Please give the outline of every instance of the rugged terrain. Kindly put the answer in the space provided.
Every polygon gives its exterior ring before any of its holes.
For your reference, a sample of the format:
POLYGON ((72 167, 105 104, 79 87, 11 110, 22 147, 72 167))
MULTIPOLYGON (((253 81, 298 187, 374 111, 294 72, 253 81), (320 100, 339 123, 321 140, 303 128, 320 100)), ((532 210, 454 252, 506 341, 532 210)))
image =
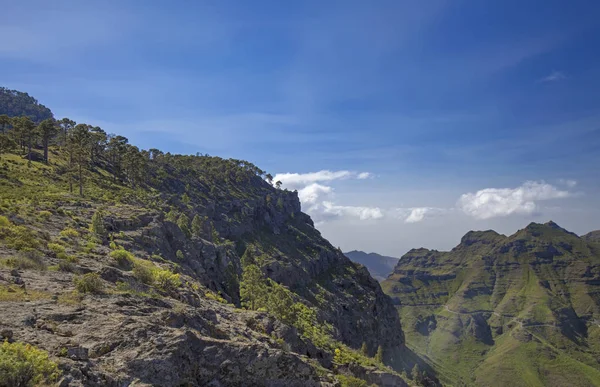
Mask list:
POLYGON ((402 257, 392 274, 382 284, 385 291, 394 298, 402 319, 408 346, 429 360, 445 383, 452 385, 505 386, 600 386, 600 245, 594 237, 597 232, 580 237, 563 229, 553 222, 542 224, 533 223, 511 236, 501 235, 493 231, 469 232, 462 239, 460 244, 449 252, 421 249, 412 250, 402 257))
POLYGON ((115 183, 98 168, 87 180, 83 199, 69 193, 66 180, 56 173, 57 166, 31 165, 17 155, 4 155, 0 177, 2 225, 0 244, 0 301, 2 305, 1 328, 9 339, 32 344, 58 357, 65 385, 121 385, 124 381, 158 385, 205 384, 224 385, 322 385, 339 383, 345 372, 342 364, 334 364, 335 348, 339 346, 363 366, 353 374, 378 385, 386 378, 401 384, 400 377, 371 358, 381 345, 384 355, 403 346, 402 329, 394 307, 365 269, 354 264, 322 238, 308 217, 302 213, 296 193, 277 190, 259 178, 253 178, 251 194, 229 197, 221 190, 218 198, 202 197, 202 188, 181 182, 182 193, 165 194, 157 191, 133 190, 115 183), (264 276, 283 286, 291 300, 287 307, 299 302, 315 313, 313 324, 325 327, 322 339, 318 334, 302 331, 301 319, 278 322, 277 312, 241 310, 240 295, 244 253, 260 257, 259 266, 264 276), (145 266, 177 276, 175 285, 146 284, 134 269, 145 266), (74 285, 86 272, 99 274, 102 290, 88 294, 74 285), (185 212, 202 216, 202 227, 192 236, 178 220, 185 212), (93 215, 101 211, 106 237, 90 231, 93 215), (130 254, 123 263, 114 252, 123 251, 130 254), (166 219, 172 211, 181 212, 174 220, 166 219), (364 344, 368 351, 365 357, 357 351, 364 344), (178 199, 188 191, 188 205, 178 199))
POLYGON ((368 253, 361 251, 354 250, 349 252, 343 253, 354 262, 364 265, 372 276, 379 281, 386 279, 393 271, 399 259, 394 257, 385 256, 375 253, 368 253))
POLYGON ((201 155, 187 156, 138 149, 121 136, 107 134, 100 128, 63 119, 3 117, 47 109, 26 94, 2 89, 3 105, 12 109, 0 111, 2 147, 0 157, 0 318, 0 386, 58 381, 61 386, 184 385, 210 385, 215 386, 406 385, 407 379, 386 365, 393 364, 400 373, 419 360, 406 350, 400 320, 392 302, 364 267, 353 263, 319 234, 310 217, 302 213, 297 193, 277 188, 271 176, 249 162, 201 155))

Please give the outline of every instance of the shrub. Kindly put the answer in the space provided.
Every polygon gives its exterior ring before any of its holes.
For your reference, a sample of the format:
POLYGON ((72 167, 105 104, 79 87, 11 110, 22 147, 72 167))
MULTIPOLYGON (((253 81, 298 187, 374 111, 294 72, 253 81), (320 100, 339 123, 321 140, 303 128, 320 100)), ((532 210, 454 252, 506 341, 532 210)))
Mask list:
POLYGON ((368 387, 369 385, 366 381, 355 377, 347 375, 340 374, 336 376, 340 383, 341 387, 368 387))
POLYGON ((90 227, 90 231, 101 237, 104 237, 106 233, 106 229, 104 225, 103 213, 99 210, 97 211, 96 211, 92 217, 90 227))
POLYGON ((52 216, 52 212, 44 210, 38 212, 39 217, 40 217, 45 220, 47 220, 52 216))
POLYGON ((0 228, 8 227, 12 224, 11 223, 6 216, 0 216, 0 228))
POLYGON ((109 255, 111 258, 115 259, 116 263, 120 266, 127 266, 131 264, 132 263, 134 258, 132 254, 124 249, 120 248, 122 249, 113 250, 109 255))
POLYGON ((177 259, 182 260, 184 259, 184 255, 182 251, 181 250, 177 250, 176 255, 177 259))
POLYGON ((58 234, 62 237, 69 238, 75 238, 79 237, 79 232, 76 230, 70 227, 67 227, 58 234))
POLYGON ((224 304, 228 304, 227 300, 226 300, 218 294, 215 293, 209 290, 205 293, 205 297, 209 299, 211 299, 224 304))
POLYGON ((109 245, 110 249, 113 250, 117 250, 119 248, 117 244, 113 241, 111 241, 109 245))
POLYGON ((96 243, 92 241, 88 241, 85 246, 84 251, 84 252, 88 254, 92 253, 97 246, 97 244, 96 243))
POLYGON ((173 274, 170 270, 164 269, 154 269, 153 274, 155 283, 158 288, 164 291, 169 292, 176 290, 181 284, 180 274, 173 274))
POLYGON ((26 227, 13 225, 4 217, 1 217, 5 219, 0 220, 0 240, 4 240, 6 247, 17 250, 34 249, 38 247, 39 243, 33 231, 26 227))
POLYGON ((65 248, 64 246, 57 243, 48 243, 47 246, 58 258, 60 258, 66 254, 65 248))
POLYGON ((100 277, 97 273, 88 273, 80 277, 75 278, 74 281, 77 290, 82 293, 101 293, 104 289, 104 284, 100 277))
POLYGON ((76 269, 73 263, 69 261, 64 260, 59 262, 58 267, 59 270, 65 272, 74 272, 77 270, 76 269))
POLYGON ((47 352, 39 349, 28 344, 18 343, 9 343, 5 341, 0 347, 0 385, 22 387, 54 383, 60 375, 57 364, 51 361, 47 352))
POLYGON ((137 262, 134 266, 133 270, 133 274, 136 279, 141 282, 145 284, 152 284, 154 281, 154 277, 152 269, 146 265, 141 264, 137 262))
POLYGON ((47 269, 47 266, 43 260, 42 256, 36 251, 28 250, 22 252, 16 257, 7 258, 2 262, 7 266, 22 270, 39 270, 43 271, 47 269))

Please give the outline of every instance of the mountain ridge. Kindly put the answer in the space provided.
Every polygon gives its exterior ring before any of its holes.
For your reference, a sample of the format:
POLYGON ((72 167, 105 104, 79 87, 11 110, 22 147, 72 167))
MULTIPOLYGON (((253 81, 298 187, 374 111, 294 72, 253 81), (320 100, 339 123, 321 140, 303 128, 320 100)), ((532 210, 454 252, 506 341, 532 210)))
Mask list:
POLYGON ((394 298, 401 316, 408 346, 424 357, 430 358, 440 372, 443 381, 449 384, 484 385, 492 386, 501 383, 508 385, 597 385, 600 381, 600 347, 594 343, 600 336, 600 327, 592 321, 600 321, 600 247, 562 228, 552 221, 544 224, 533 223, 507 237, 492 231, 468 232, 452 250, 444 252, 415 248, 402 257, 393 272, 382 284, 385 292, 394 298), (566 380, 563 374, 568 372, 571 378, 566 380))
POLYGON ((367 253, 362 251, 354 250, 344 253, 344 255, 350 258, 354 262, 359 263, 367 268, 367 269, 373 277, 379 281, 381 281, 387 277, 392 271, 399 258, 381 255, 373 252, 367 253))

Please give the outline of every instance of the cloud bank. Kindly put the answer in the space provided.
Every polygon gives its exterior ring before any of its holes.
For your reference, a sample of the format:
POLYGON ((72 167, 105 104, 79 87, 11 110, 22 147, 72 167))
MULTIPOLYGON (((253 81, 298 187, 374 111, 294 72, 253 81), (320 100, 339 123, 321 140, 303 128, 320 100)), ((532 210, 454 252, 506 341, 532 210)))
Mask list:
POLYGON ((571 191, 578 183, 573 180, 561 179, 557 181, 557 186, 541 181, 527 181, 515 188, 486 188, 473 192, 464 193, 458 199, 455 207, 444 208, 428 206, 414 207, 402 207, 383 209, 378 206, 353 206, 337 203, 333 182, 343 180, 362 180, 372 178, 372 174, 368 172, 356 172, 345 170, 336 171, 322 170, 321 171, 302 174, 296 173, 280 173, 275 176, 274 181, 281 181, 284 188, 298 190, 298 195, 304 210, 318 223, 341 219, 351 219, 363 221, 371 221, 388 217, 401 220, 406 224, 413 224, 422 222, 441 216, 447 216, 461 212, 468 216, 478 220, 482 220, 513 215, 531 215, 539 213, 542 208, 537 202, 571 197, 575 193, 571 191))
MULTIPOLYGON (((474 193, 468 193, 461 195, 457 203, 457 207, 461 209, 464 213, 477 219, 487 219, 515 214, 524 214, 529 215, 535 213, 538 209, 537 201, 565 198, 572 196, 573 193, 558 188, 542 181, 528 181, 516 188, 488 188, 480 190, 474 193)), ((573 187, 575 183, 571 183, 573 187)))
POLYGON ((274 182, 281 181, 283 188, 298 190, 298 195, 305 211, 311 215, 317 223, 342 218, 352 218, 360 220, 370 220, 382 218, 384 215, 382 210, 377 207, 340 205, 334 202, 335 196, 334 188, 330 185, 320 184, 340 180, 354 179, 363 180, 373 177, 370 172, 356 172, 345 170, 336 171, 322 170, 320 171, 301 174, 297 173, 277 173, 273 179, 274 182))
POLYGON ((284 186, 290 189, 298 189, 313 183, 322 182, 329 182, 335 180, 340 180, 353 178, 364 179, 371 177, 370 172, 363 172, 359 173, 346 170, 336 171, 322 170, 320 171, 301 174, 297 173, 277 173, 272 181, 281 181, 284 186))

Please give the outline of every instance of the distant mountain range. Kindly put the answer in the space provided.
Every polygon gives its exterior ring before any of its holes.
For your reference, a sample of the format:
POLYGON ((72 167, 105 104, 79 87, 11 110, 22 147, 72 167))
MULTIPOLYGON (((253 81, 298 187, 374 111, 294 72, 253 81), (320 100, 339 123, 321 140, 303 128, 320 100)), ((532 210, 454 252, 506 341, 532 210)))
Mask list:
POLYGON ((388 275, 392 273, 394 268, 398 262, 400 258, 385 256, 375 253, 368 253, 361 251, 354 250, 349 252, 344 253, 348 258, 354 262, 359 263, 365 266, 373 277, 379 281, 382 281, 388 277, 388 275))
POLYGON ((401 258, 391 275, 381 283, 385 292, 393 298, 400 313, 407 345, 429 361, 439 373, 440 379, 447 385, 491 386, 600 386, 600 230, 579 237, 552 222, 542 224, 533 223, 509 237, 490 230, 466 233, 457 247, 447 252, 414 248, 401 258))

